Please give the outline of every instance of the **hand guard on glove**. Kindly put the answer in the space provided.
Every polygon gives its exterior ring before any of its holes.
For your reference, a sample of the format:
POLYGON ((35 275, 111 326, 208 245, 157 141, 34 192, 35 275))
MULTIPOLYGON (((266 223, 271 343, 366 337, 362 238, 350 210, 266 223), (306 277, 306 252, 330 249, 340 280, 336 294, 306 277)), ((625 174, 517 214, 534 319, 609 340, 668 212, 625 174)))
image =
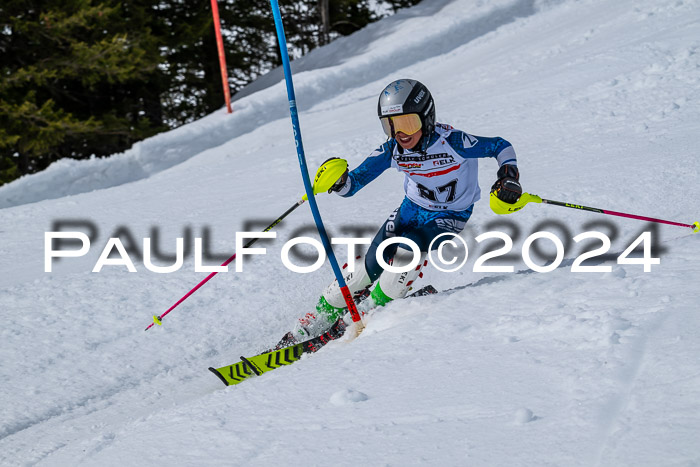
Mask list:
MULTIPOLYGON (((329 188, 328 193, 335 192, 339 192, 343 188, 347 181, 349 171, 346 169, 345 171, 335 183, 329 188)), ((329 161, 334 159, 338 159, 338 157, 332 157, 323 162, 322 166, 329 161)))
POLYGON ((517 166, 507 164, 500 167, 497 173, 498 180, 493 185, 491 188, 491 192, 495 191, 498 198, 504 202, 511 204, 516 203, 522 194, 522 188, 519 182, 519 172, 517 166))

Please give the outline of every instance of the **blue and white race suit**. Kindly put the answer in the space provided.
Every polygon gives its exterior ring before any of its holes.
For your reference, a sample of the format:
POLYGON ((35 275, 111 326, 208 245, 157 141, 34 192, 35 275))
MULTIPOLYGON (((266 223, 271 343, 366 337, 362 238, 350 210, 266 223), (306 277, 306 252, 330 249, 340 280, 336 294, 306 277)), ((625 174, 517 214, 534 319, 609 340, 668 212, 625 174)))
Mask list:
MULTIPOLYGON (((346 183, 338 194, 344 197, 351 197, 390 167, 405 173, 404 186, 406 197, 400 207, 392 213, 374 238, 366 256, 365 267, 373 282, 383 272, 375 257, 376 247, 386 238, 398 236, 408 238, 416 242, 422 251, 427 251, 433 238, 442 233, 449 232, 457 234, 463 230, 471 214, 474 203, 480 199, 481 194, 478 182, 478 158, 495 158, 500 166, 506 164, 517 165, 515 152, 510 143, 502 138, 474 136, 446 125, 437 123, 428 141, 426 150, 417 152, 402 149, 393 137, 367 157, 360 166, 350 172, 346 183)), ((397 244, 384 251, 384 260, 388 262, 395 255, 397 244)), ((437 248, 437 241, 432 247, 437 248)))

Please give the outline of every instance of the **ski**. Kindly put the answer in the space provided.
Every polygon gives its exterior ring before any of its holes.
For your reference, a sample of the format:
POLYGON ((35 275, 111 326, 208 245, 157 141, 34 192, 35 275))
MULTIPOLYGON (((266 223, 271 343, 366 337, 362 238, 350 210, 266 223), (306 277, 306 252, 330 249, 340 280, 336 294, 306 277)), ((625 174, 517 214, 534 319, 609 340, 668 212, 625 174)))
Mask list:
POLYGON ((328 342, 328 339, 323 335, 294 345, 277 350, 273 350, 251 357, 245 357, 241 356, 241 361, 234 364, 218 368, 209 367, 209 370, 213 373, 227 386, 238 384, 254 376, 259 376, 265 373, 284 366, 289 365, 299 360, 304 353, 313 353, 328 342))
MULTIPOLYGON (((304 353, 314 353, 334 338, 328 338, 328 332, 320 336, 283 348, 266 352, 250 357, 241 356, 239 362, 218 368, 209 367, 210 371, 214 374, 227 386, 236 385, 252 377, 261 375, 278 368, 289 365, 299 360, 304 353)), ((436 294, 438 292, 432 285, 428 285, 407 296, 406 298, 436 294)))

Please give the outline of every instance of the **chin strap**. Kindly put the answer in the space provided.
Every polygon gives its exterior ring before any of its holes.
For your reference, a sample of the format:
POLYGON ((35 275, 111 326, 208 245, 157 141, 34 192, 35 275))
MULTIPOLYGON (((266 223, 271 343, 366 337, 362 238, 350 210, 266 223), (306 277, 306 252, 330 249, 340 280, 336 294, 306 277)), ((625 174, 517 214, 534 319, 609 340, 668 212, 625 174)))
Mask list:
POLYGON ((430 136, 432 136, 432 132, 431 131, 430 135, 423 134, 416 147, 419 148, 417 152, 418 152, 424 155, 427 155, 427 151, 430 141, 430 136))

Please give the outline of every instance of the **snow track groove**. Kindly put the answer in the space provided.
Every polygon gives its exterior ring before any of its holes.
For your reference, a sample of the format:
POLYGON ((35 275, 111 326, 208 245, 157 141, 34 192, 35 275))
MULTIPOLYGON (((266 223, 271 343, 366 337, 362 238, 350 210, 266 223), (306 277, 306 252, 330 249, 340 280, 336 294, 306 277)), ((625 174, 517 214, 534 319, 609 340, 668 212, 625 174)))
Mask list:
POLYGON ((605 456, 606 452, 614 442, 613 435, 619 427, 619 417, 626 409, 630 402, 637 379, 644 361, 647 343, 663 324, 669 314, 662 312, 658 312, 647 321, 634 340, 626 344, 625 356, 625 367, 623 371, 619 371, 617 376, 620 381, 617 391, 601 408, 601 414, 604 418, 601 428, 602 440, 596 461, 596 465, 610 465, 605 456))

